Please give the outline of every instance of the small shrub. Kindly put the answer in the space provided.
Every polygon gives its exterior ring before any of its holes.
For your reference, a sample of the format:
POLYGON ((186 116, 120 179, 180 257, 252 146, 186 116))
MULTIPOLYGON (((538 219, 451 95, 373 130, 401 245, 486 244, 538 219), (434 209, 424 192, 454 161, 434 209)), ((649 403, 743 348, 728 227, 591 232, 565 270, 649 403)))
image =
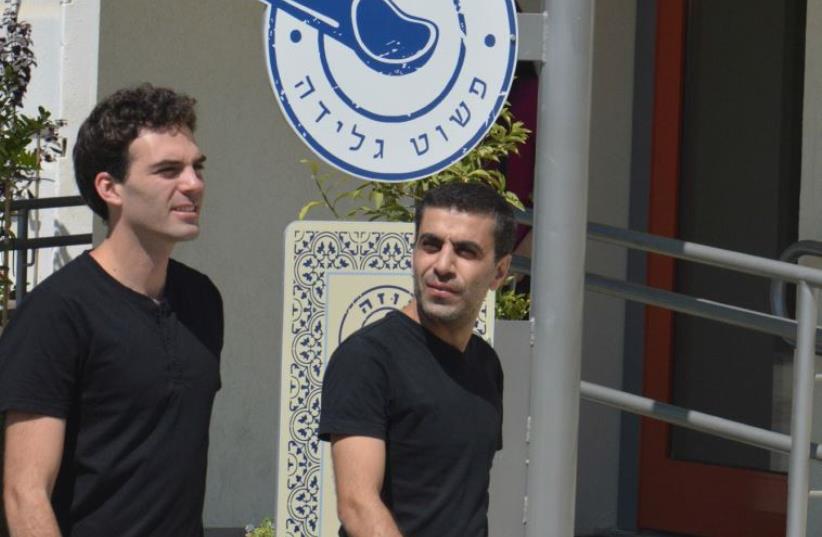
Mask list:
POLYGON ((510 285, 503 286, 497 291, 496 302, 496 317, 500 319, 509 320, 525 320, 529 318, 531 301, 529 293, 521 293, 516 291, 514 278, 512 275, 509 279, 510 285))
POLYGON ((264 518, 259 526, 255 527, 250 524, 245 528, 245 537, 275 537, 275 531, 273 521, 271 518, 264 518))

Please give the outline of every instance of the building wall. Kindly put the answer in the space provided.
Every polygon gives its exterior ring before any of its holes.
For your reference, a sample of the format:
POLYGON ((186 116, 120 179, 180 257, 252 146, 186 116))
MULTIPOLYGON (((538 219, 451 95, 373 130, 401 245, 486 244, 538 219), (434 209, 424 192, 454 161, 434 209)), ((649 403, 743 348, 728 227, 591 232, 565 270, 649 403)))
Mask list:
MULTIPOLYGON (((81 2, 65 2, 58 0, 22 0, 18 19, 32 23, 33 50, 37 61, 24 102, 24 113, 36 116, 38 106, 43 106, 52 113, 52 117, 66 122, 60 133, 68 148, 72 147, 78 127, 96 101, 97 56, 99 17, 99 0, 88 0, 81 2)), ((92 226, 92 214, 86 207, 32 211, 29 223, 29 237, 90 233, 92 226)), ((78 193, 74 180, 70 152, 51 163, 44 163, 41 184, 31 186, 39 197, 72 196, 78 193)), ((33 286, 84 250, 87 246, 42 249, 32 254, 29 259, 33 265, 28 274, 29 285, 33 286)))
POLYGON ((800 212, 799 231, 800 239, 822 240, 822 68, 819 61, 819 53, 822 49, 822 0, 807 0, 806 26, 805 91, 803 107, 803 136, 802 187, 800 199, 800 212))
MULTIPOLYGON (((819 57, 822 46, 822 0, 807 0, 806 29, 805 87, 803 114, 802 180, 800 204, 799 239, 822 241, 822 68, 819 57)), ((812 440, 818 443, 822 440, 822 389, 817 382, 815 388, 812 440)), ((808 535, 817 535, 822 533, 822 502, 813 499, 809 501, 808 518, 808 535)), ((810 489, 815 490, 822 490, 822 463, 813 460, 811 464, 810 489)), ((822 259, 808 258, 805 262, 822 269, 822 259)), ((822 373, 822 361, 817 356, 816 367, 817 374, 822 373)), ((789 370, 785 377, 792 378, 789 370)))
MULTIPOLYGON (((635 0, 595 1, 590 150, 588 221, 628 228, 631 160, 633 79, 636 4, 635 0)), ((620 413, 613 409, 582 400, 580 411, 576 529, 578 535, 588 535, 617 525, 620 413)), ((626 305, 622 300, 589 292, 585 294, 584 315, 582 379, 615 388, 622 388, 624 314, 626 305)), ((588 240, 585 270, 614 278, 625 279, 627 255, 624 249, 588 240)))
MULTIPOLYGON (((212 0, 137 0, 130 2, 103 2, 100 14, 99 96, 104 96, 123 86, 145 81, 172 86, 198 97, 200 117, 197 139, 209 158, 206 171, 207 199, 201 239, 179 248, 177 257, 209 274, 225 295, 226 336, 222 373, 223 387, 217 398, 212 427, 205 520, 208 526, 242 526, 274 511, 276 474, 275 443, 277 429, 282 287, 282 233, 302 205, 317 195, 301 158, 313 158, 282 119, 269 83, 264 52, 263 2, 212 0)), ((627 224, 632 78, 634 0, 596 3, 593 107, 592 111, 590 219, 622 226, 627 224)), ((619 438, 619 413, 583 403, 581 416, 578 527, 581 533, 615 525, 619 438)), ((586 301, 583 379, 614 386, 621 385, 621 344, 623 303, 588 294, 586 301)), ((589 268, 610 276, 624 275, 625 253, 590 243, 589 268)))

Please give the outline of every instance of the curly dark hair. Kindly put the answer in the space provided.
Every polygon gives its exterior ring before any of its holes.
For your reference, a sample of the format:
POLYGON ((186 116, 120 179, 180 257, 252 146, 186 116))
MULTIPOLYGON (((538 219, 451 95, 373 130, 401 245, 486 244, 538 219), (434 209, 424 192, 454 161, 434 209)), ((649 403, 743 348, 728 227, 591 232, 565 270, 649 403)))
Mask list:
POLYGON ((99 103, 80 127, 73 153, 75 176, 79 191, 91 209, 104 219, 108 221, 108 207, 98 194, 94 186, 95 177, 101 172, 108 172, 116 181, 123 182, 127 176, 129 163, 129 146, 137 137, 141 128, 157 130, 184 126, 193 132, 196 126, 195 99, 167 88, 159 87, 146 83, 135 87, 121 89, 99 103))
POLYGON ((415 234, 418 233, 424 211, 426 207, 453 209, 467 213, 487 215, 495 218, 494 240, 495 260, 499 260, 504 256, 512 253, 515 243, 514 227, 515 223, 513 208, 496 190, 487 184, 474 182, 470 183, 450 182, 428 190, 416 205, 414 218, 415 234))

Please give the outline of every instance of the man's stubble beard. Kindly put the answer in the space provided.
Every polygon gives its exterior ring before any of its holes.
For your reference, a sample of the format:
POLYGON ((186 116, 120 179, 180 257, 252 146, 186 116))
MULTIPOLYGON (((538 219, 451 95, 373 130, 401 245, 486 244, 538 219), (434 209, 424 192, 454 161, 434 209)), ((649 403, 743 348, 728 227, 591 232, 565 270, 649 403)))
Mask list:
POLYGON ((473 325, 479 312, 479 308, 473 308, 470 305, 463 302, 461 306, 442 306, 446 311, 438 311, 440 305, 435 303, 431 304, 424 300, 419 281, 415 277, 414 284, 414 295, 416 300, 419 317, 437 324, 456 327, 468 323, 473 325))

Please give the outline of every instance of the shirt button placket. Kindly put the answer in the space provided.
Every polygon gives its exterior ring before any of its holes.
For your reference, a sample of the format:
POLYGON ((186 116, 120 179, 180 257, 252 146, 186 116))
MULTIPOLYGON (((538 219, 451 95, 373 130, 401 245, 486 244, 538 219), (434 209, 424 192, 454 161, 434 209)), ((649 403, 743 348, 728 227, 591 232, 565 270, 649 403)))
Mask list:
POLYGON ((173 313, 166 302, 162 302, 158 308, 157 317, 162 343, 164 353, 168 361, 172 381, 175 386, 179 385, 181 380, 182 374, 181 365, 177 356, 174 338, 175 317, 173 313))

